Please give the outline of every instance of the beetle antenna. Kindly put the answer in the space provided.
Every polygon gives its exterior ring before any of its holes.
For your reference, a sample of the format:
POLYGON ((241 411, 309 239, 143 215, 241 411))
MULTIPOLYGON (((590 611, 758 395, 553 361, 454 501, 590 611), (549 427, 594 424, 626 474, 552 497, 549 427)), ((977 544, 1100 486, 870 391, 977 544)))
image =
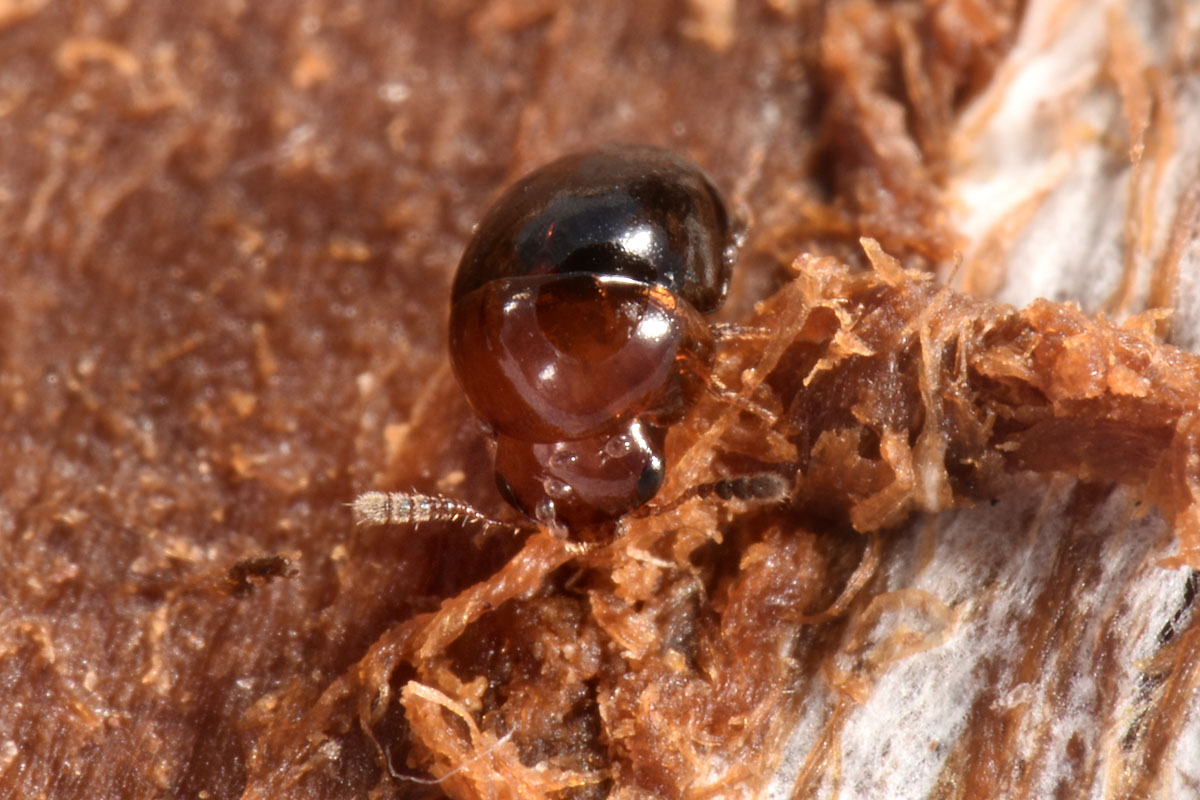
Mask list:
POLYGON ((466 502, 439 495, 429 495, 413 492, 387 492, 369 491, 358 495, 351 505, 356 522, 361 525, 412 525, 428 522, 461 522, 472 523, 485 528, 496 527, 505 528, 515 532, 523 530, 523 526, 500 520, 485 514, 466 502))
POLYGON ((710 330, 714 338, 719 342, 740 340, 745 341, 759 341, 768 340, 776 337, 778 332, 766 327, 727 322, 715 322, 710 325, 710 330))
POLYGON ((660 506, 646 506, 645 515, 658 514, 673 510, 694 498, 705 499, 715 497, 722 501, 740 501, 749 505, 761 505, 784 502, 789 498, 791 488, 789 480, 781 474, 774 472, 764 472, 731 478, 724 478, 690 487, 672 500, 660 506))

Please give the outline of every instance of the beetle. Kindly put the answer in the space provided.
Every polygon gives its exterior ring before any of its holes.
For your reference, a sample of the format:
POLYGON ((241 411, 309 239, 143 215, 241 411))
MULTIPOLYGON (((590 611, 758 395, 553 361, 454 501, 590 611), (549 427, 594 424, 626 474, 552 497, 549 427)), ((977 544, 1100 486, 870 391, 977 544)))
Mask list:
POLYGON ((613 146, 560 158, 530 173, 503 193, 481 221, 463 255, 451 290, 450 349, 454 370, 470 404, 495 436, 495 471, 500 491, 518 510, 544 524, 585 525, 614 519, 649 501, 662 485, 665 469, 663 450, 666 431, 690 410, 709 381, 715 353, 712 332, 703 317, 719 308, 726 296, 737 248, 733 226, 719 193, 697 165, 671 152, 649 147, 613 146))
MULTIPOLYGON (((536 169, 503 192, 477 226, 458 266, 450 294, 449 347, 454 371, 466 398, 493 438, 496 481, 501 494, 522 513, 554 530, 609 522, 638 508, 656 495, 665 475, 664 443, 668 429, 684 417, 712 381, 716 337, 706 318, 724 303, 741 238, 719 193, 698 165, 669 151, 645 146, 613 145, 565 156, 536 169)), ((491 520, 467 505, 447 498, 374 492, 362 495, 354 505, 359 519, 379 523, 458 519, 491 520)))

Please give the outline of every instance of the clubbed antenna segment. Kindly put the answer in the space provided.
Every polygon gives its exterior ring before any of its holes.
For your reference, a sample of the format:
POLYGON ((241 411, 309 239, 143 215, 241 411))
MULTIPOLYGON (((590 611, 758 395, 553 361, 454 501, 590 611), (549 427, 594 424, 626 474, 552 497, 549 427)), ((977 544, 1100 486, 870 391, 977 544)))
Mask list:
POLYGON ((678 495, 674 500, 658 507, 648 506, 641 515, 659 514, 674 510, 693 498, 717 498, 723 501, 739 501, 751 505, 767 504, 775 502, 787 502, 791 489, 791 482, 781 474, 767 472, 731 478, 725 478, 694 486, 678 495))
POLYGON ((786 499, 789 488, 788 481, 782 476, 775 473, 762 473, 760 474, 722 479, 695 487, 692 493, 702 498, 716 496, 723 500, 735 499, 747 502, 771 502, 786 499))
POLYGON ((501 527, 515 530, 518 526, 498 520, 482 513, 467 503, 443 496, 403 492, 389 493, 373 491, 359 494, 352 505, 356 523, 368 525, 410 525, 428 522, 464 522, 473 523, 486 527, 501 527))

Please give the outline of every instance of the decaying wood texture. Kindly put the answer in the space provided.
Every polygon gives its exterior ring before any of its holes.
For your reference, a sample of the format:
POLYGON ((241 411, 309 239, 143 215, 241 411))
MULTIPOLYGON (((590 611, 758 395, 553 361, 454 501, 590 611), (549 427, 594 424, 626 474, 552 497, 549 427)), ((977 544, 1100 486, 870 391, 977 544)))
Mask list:
POLYGON ((1200 571, 1200 219, 1195 4, 1017 0, 624 3, 488 2, 0 3, 0 664, 0 794, 24 797, 681 797, 1182 797, 1200 793, 1200 625, 1193 610, 1200 571), (710 397, 669 437, 671 472, 655 511, 626 518, 613 541, 573 550, 544 532, 498 535, 469 523, 355 528, 348 504, 365 489, 444 493, 504 518, 484 441, 448 369, 444 343, 449 281, 473 222, 508 181, 551 157, 610 140, 673 147, 700 162, 753 223, 724 318, 772 332, 722 347, 718 375, 743 401, 710 397), (698 483, 766 470, 789 476, 790 497, 767 504, 682 496, 698 483))

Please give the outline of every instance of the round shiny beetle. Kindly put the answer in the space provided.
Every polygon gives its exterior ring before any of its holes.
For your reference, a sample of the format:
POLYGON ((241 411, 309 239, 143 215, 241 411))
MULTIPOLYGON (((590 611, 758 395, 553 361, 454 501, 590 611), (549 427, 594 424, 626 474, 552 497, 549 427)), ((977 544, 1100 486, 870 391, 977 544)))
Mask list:
POLYGON ((522 513, 552 527, 586 525, 615 519, 645 503, 659 490, 664 474, 663 448, 667 429, 694 405, 709 379, 714 357, 713 336, 702 316, 718 309, 725 297, 736 252, 736 238, 723 202, 699 167, 667 151, 646 147, 614 146, 564 157, 534 171, 505 191, 480 223, 459 264, 451 296, 450 347, 454 369, 472 407, 495 435, 495 469, 500 492, 522 513))

